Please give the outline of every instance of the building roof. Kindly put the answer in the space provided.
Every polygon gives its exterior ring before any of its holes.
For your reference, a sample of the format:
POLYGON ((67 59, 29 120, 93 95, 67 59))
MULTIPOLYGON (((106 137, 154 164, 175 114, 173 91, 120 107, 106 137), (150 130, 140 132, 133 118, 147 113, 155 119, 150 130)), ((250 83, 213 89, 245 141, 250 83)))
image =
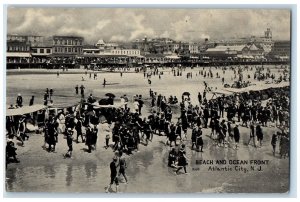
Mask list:
POLYGON ((236 46, 217 46, 214 48, 209 48, 205 51, 208 52, 225 52, 229 50, 230 51, 242 51, 245 47, 245 45, 240 45, 236 46))
POLYGON ((105 45, 105 43, 103 39, 102 39, 98 40, 99 41, 95 44, 100 45, 105 45))
POLYGON ((254 44, 252 44, 249 48, 249 50, 254 51, 256 51, 260 49, 254 44))

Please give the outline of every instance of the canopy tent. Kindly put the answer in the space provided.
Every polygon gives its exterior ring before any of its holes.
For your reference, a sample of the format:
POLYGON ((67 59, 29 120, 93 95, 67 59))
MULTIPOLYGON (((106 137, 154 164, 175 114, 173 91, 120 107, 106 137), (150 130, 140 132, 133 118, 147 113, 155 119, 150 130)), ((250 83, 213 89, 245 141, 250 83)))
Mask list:
POLYGON ((19 108, 11 109, 7 109, 6 112, 6 116, 14 116, 27 114, 31 113, 47 108, 47 106, 43 105, 34 105, 32 106, 24 106, 19 108))
POLYGON ((271 88, 279 88, 286 87, 290 85, 289 82, 282 82, 278 84, 273 83, 271 84, 252 85, 245 88, 225 88, 224 90, 234 93, 242 93, 246 92, 255 91, 265 90, 271 88))
POLYGON ((107 108, 119 108, 128 103, 119 103, 112 105, 99 105, 99 104, 95 102, 96 103, 91 104, 93 105, 94 109, 107 108))
POLYGON ((232 93, 223 89, 219 89, 214 91, 211 93, 219 94, 223 95, 221 94, 227 95, 231 95, 232 93))

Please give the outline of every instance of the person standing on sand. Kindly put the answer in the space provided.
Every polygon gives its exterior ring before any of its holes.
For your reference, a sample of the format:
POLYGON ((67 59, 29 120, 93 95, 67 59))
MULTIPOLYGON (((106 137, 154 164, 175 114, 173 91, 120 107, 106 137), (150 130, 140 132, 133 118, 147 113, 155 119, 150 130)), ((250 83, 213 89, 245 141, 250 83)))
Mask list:
POLYGON ((90 125, 88 125, 86 131, 86 144, 88 147, 88 153, 91 153, 92 147, 92 143, 93 133, 92 129, 90 125))
POLYGON ((75 129, 77 133, 76 143, 79 143, 78 139, 80 136, 83 144, 85 141, 83 137, 82 128, 82 124, 83 126, 82 122, 82 118, 80 116, 78 119, 77 117, 77 122, 75 126, 75 129))
POLYGON ((30 98, 29 106, 32 106, 34 103, 34 96, 32 96, 31 100, 30 98))
POLYGON ((122 156, 123 153, 121 151, 119 154, 120 158, 119 156, 119 168, 118 179, 121 175, 122 174, 126 182, 127 185, 128 183, 127 177, 125 171, 127 167, 127 164, 125 158, 123 157, 122 156))
POLYGON ((67 142, 68 148, 69 148, 67 152, 64 156, 64 157, 69 158, 73 157, 72 156, 73 146, 73 132, 71 128, 68 128, 67 131, 66 136, 67 136, 66 140, 67 138, 67 142))
POLYGON ((79 90, 78 92, 79 88, 77 84, 75 87, 75 91, 77 95, 79 92, 79 90))
POLYGON ((103 86, 104 88, 106 85, 106 79, 104 77, 103 86))
POLYGON ((253 142, 253 146, 256 147, 256 145, 255 141, 256 143, 255 138, 255 130, 254 121, 251 121, 250 124, 250 137, 248 142, 248 146, 252 140, 253 142))
POLYGON ((107 187, 105 191, 106 191, 107 194, 108 192, 111 188, 111 187, 115 182, 116 186, 116 193, 118 192, 118 188, 119 184, 117 174, 118 174, 117 171, 118 164, 117 162, 117 158, 116 155, 113 159, 113 160, 110 164, 110 171, 111 173, 110 178, 111 178, 109 186, 107 187))
POLYGON ((16 103, 18 107, 22 107, 23 105, 23 99, 20 93, 19 93, 16 100, 16 103))
POLYGON ((81 96, 84 97, 84 90, 85 88, 82 84, 80 87, 81 92, 81 96))
POLYGON ((234 135, 235 145, 235 149, 237 149, 240 137, 240 134, 237 123, 236 126, 234 128, 234 135))
POLYGON ((186 168, 187 164, 188 166, 187 159, 185 149, 185 145, 182 145, 182 147, 179 152, 178 157, 178 168, 175 172, 176 176, 180 170, 183 169, 184 169, 185 174, 188 174, 186 168))

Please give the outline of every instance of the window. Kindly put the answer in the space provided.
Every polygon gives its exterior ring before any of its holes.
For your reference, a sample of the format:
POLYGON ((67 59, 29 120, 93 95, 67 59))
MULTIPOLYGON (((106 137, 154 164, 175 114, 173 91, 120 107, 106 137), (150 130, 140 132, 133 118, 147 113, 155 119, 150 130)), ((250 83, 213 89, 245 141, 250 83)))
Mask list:
POLYGON ((65 48, 65 54, 67 52, 67 48, 65 48))
POLYGON ((77 45, 77 39, 75 42, 75 45, 77 45))
POLYGON ((18 51, 19 51, 19 47, 17 45, 15 50, 18 51))
POLYGON ((68 52, 72 52, 72 49, 70 48, 68 48, 68 52))
POLYGON ((44 49, 40 49, 40 53, 44 53, 44 49))
POLYGON ((51 50, 49 49, 45 50, 48 52, 46 53, 51 53, 51 50))
POLYGON ((55 47, 54 50, 55 53, 58 52, 58 48, 55 47))
POLYGON ((37 49, 33 49, 33 53, 37 53, 37 49))
POLYGON ((60 43, 61 46, 63 44, 63 40, 61 40, 60 43))

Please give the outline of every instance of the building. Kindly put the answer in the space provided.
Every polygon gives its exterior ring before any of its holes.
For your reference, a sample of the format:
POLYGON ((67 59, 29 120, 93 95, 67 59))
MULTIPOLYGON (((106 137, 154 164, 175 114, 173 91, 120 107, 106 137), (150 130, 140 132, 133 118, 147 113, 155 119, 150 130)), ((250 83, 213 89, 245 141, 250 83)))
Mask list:
POLYGON ((275 40, 274 45, 270 53, 268 54, 273 58, 274 58, 282 60, 290 60, 291 49, 291 45, 290 41, 276 41, 275 40))
POLYGON ((26 42, 33 46, 37 44, 43 43, 45 39, 43 36, 35 35, 24 35, 12 34, 8 34, 7 37, 7 41, 15 41, 26 42))
POLYGON ((219 45, 213 48, 208 48, 204 53, 205 56, 210 58, 219 59, 228 59, 237 57, 239 55, 243 55, 244 50, 245 51, 248 51, 248 47, 246 45, 232 46, 221 46, 219 45))
POLYGON ((237 46, 247 44, 255 44, 255 45, 263 48, 264 54, 266 54, 270 52, 271 51, 274 44, 274 42, 272 38, 272 32, 270 28, 266 28, 268 29, 264 32, 264 36, 258 37, 254 36, 241 38, 237 38, 222 40, 216 41, 214 42, 218 45, 229 46, 237 46))
POLYGON ((73 36, 53 36, 52 39, 52 48, 53 46, 52 54, 53 56, 62 57, 70 57, 81 54, 82 52, 83 47, 84 39, 83 37, 73 36))
POLYGON ((198 54, 199 52, 199 47, 197 43, 189 43, 189 53, 192 54, 198 54))
POLYGON ((30 44, 29 42, 23 40, 17 41, 19 40, 10 40, 8 41, 7 42, 7 47, 6 54, 7 64, 13 63, 14 64, 20 64, 29 63, 31 59, 30 44))

